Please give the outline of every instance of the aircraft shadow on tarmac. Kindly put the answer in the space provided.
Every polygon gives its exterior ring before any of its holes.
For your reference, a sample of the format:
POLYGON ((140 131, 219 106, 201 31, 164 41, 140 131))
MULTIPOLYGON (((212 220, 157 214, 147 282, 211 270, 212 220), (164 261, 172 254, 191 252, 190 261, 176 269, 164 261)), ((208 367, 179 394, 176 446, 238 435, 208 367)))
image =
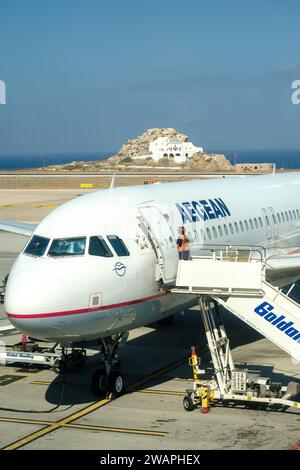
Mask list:
MULTIPOLYGON (((134 386, 133 391, 143 390, 152 387, 158 388, 173 378, 178 377, 192 379, 192 371, 187 360, 192 344, 202 349, 207 345, 201 318, 196 310, 189 310, 183 315, 177 314, 172 325, 154 328, 145 334, 130 340, 118 351, 127 386, 143 381, 140 385, 134 386), (173 369, 167 370, 156 377, 150 377, 151 374, 178 361, 178 366, 173 369)), ((61 375, 57 376, 47 388, 45 397, 48 402, 57 405, 66 406, 91 403, 98 399, 90 390, 90 383, 92 372, 100 366, 96 355, 89 358, 84 366, 65 376, 66 385, 62 385, 63 379, 61 375)), ((231 314, 227 312, 222 315, 232 350, 240 346, 249 344, 259 341, 263 337, 231 314)), ((265 361, 269 364, 259 364, 259 350, 255 359, 255 364, 247 363, 247 368, 254 372, 259 371, 261 376, 270 377, 273 382, 281 382, 284 386, 290 381, 300 382, 300 380, 288 373, 274 372, 272 364, 274 360, 270 354, 265 361)), ((212 375, 213 371, 209 353, 205 353, 201 356, 203 369, 207 369, 207 376, 212 375)), ((186 385, 182 383, 182 392, 185 392, 186 385)), ((183 397, 178 396, 179 405, 183 397)), ((252 410, 255 405, 251 404, 252 410)))

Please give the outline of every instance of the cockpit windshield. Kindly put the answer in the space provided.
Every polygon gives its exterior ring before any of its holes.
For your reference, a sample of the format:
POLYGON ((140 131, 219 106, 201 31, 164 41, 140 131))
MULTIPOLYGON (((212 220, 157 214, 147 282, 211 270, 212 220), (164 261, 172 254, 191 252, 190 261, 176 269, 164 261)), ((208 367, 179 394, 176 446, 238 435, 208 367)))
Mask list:
POLYGON ((53 240, 49 250, 48 255, 52 257, 75 256, 80 255, 84 255, 86 242, 86 237, 78 237, 80 238, 75 238, 55 239, 53 240))
POLYGON ((29 242, 24 251, 24 254, 30 255, 35 257, 39 257, 43 256, 46 250, 50 240, 47 238, 36 235, 34 235, 29 242))

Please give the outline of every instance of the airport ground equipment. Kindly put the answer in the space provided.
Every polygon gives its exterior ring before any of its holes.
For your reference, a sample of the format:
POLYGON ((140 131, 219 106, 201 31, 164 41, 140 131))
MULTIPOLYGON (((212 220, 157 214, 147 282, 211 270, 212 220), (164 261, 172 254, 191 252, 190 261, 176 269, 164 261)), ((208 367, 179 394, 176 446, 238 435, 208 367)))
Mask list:
MULTIPOLYGON (((43 347, 33 339, 27 339, 25 335, 22 335, 22 340, 18 343, 11 346, 0 343, 0 365, 22 364, 24 366, 37 366, 50 368, 57 373, 65 374, 84 364, 87 356, 87 348, 99 351, 101 368, 94 371, 91 382, 91 388, 93 393, 99 397, 105 397, 110 395, 115 398, 121 395, 125 392, 125 382, 122 374, 119 369, 120 363, 117 352, 119 347, 126 342, 128 335, 128 331, 121 334, 109 337, 96 342, 90 342, 74 345, 69 348, 62 347, 58 344, 51 344, 43 347)), ((14 327, 8 325, 0 328, 0 337, 9 334, 16 333, 14 327)))
POLYGON ((0 287, 0 303, 4 303, 4 299, 6 286, 8 278, 8 274, 4 277, 3 283, 0 287))
MULTIPOLYGON (((57 344, 43 347, 36 342, 31 340, 24 340, 22 336, 22 341, 14 345, 0 345, 0 365, 11 365, 16 363, 29 366, 42 366, 51 368, 58 373, 71 371, 74 368, 84 364, 86 357, 86 351, 82 348, 73 348, 69 350, 61 347, 57 344)), ((8 330, 9 332, 9 326, 1 328, 0 333, 0 338, 5 335, 8 330)))
POLYGON ((199 360, 194 348, 189 362, 193 366, 194 380, 193 389, 189 389, 183 403, 186 410, 190 411, 199 405, 202 411, 207 413, 209 401, 218 400, 233 402, 253 402, 270 405, 300 408, 300 403, 289 399, 300 392, 300 383, 290 382, 287 386, 272 382, 270 378, 251 373, 246 366, 239 368, 233 364, 228 338, 219 311, 220 304, 300 362, 300 305, 287 295, 266 281, 265 276, 266 263, 261 252, 258 257, 256 250, 242 250, 228 249, 223 251, 212 251, 202 256, 195 256, 191 261, 179 261, 176 285, 171 291, 175 293, 190 293, 198 295, 208 346, 213 363, 214 375, 212 380, 202 379, 199 367, 199 360))

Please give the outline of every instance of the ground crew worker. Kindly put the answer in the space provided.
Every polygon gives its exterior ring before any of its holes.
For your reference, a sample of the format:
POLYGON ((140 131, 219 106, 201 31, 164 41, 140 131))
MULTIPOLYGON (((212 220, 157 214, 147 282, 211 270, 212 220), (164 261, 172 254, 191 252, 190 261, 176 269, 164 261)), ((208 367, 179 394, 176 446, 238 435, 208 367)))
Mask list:
POLYGON ((189 260, 190 258, 190 247, 189 240, 185 232, 185 228, 181 225, 178 229, 178 233, 177 244, 179 259, 182 260, 189 260))

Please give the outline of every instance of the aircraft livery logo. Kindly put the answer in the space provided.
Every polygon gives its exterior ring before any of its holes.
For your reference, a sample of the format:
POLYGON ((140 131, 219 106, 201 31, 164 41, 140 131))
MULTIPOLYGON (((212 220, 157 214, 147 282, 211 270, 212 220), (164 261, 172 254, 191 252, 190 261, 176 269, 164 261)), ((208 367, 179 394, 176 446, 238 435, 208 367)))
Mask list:
POLYGON ((213 198, 215 199, 201 200, 196 200, 189 202, 175 203, 178 209, 182 218, 182 223, 191 222, 197 222, 201 220, 208 220, 217 219, 221 217, 223 218, 231 215, 230 211, 224 201, 220 198, 213 198))
POLYGON ((279 330, 285 333, 289 337, 298 343, 300 343, 300 328, 296 329, 293 321, 289 321, 284 315, 275 314, 273 306, 267 302, 264 302, 254 309, 255 313, 264 318, 268 322, 279 330))
POLYGON ((121 277, 125 275, 126 271, 126 267, 123 263, 119 262, 117 262, 114 267, 113 271, 115 271, 117 275, 121 277))

